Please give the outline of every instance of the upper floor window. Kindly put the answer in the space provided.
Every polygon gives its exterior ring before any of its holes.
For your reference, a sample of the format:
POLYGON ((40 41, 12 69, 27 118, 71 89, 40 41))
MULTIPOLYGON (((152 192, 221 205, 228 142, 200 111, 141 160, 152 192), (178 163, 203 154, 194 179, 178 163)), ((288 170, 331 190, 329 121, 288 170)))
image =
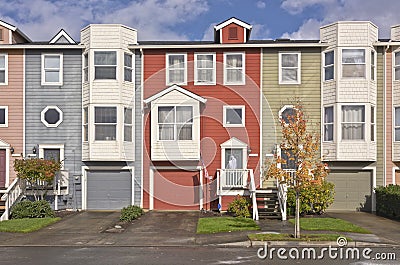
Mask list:
POLYGON ((331 51, 324 53, 324 79, 325 81, 334 79, 334 51, 331 51))
MULTIPOLYGON (((400 141, 400 107, 395 107, 395 114, 394 129, 395 141, 400 141)), ((1 116, 0 118, 1 120, 1 116)))
POLYGON ((61 54, 42 54, 42 85, 62 85, 63 79, 62 81, 63 75, 63 55, 61 54))
POLYGON ((0 106, 0 127, 8 127, 8 106, 0 106))
POLYGON ((88 53, 86 53, 85 55, 84 53, 83 68, 83 78, 84 82, 88 82, 89 76, 88 68, 89 62, 88 53))
POLYGON ((95 50, 94 55, 95 78, 96 79, 116 79, 117 60, 117 56, 116 51, 96 51, 95 50))
POLYGON ((375 80, 376 68, 376 58, 375 53, 376 55, 375 51, 371 51, 371 67, 370 72, 371 70, 370 77, 371 75, 371 80, 375 80))
POLYGON ((224 84, 232 85, 236 85, 245 84, 245 54, 243 53, 225 53, 224 56, 224 84))
POLYGON ((158 139, 162 141, 187 140, 193 140, 193 106, 158 106, 158 139))
POLYGON ((95 127, 95 140, 110 141, 116 140, 117 117, 117 108, 115 107, 95 107, 95 119, 94 123, 95 127))
POLYGON ((216 60, 215 53, 210 53, 212 54, 195 54, 195 79, 194 83, 197 85, 206 85, 215 84, 216 82, 216 60))
POLYGON ((396 52, 394 58, 394 72, 395 80, 400 80, 400 52, 396 52))
POLYGON ((132 55, 128 53, 124 53, 124 81, 132 82, 133 80, 133 70, 132 55))
POLYGON ((365 49, 343 49, 342 52, 342 77, 345 78, 364 78, 366 77, 365 70, 366 70, 365 63, 365 49))
POLYGON ((341 123, 342 129, 342 140, 365 140, 365 106, 347 105, 342 107, 342 125, 341 123))
POLYGON ((132 142, 133 121, 133 117, 132 113, 133 113, 131 108, 124 108, 124 141, 131 142, 132 142))
POLYGON ((224 127, 241 127, 245 126, 245 106, 224 106, 223 109, 223 123, 224 127))
POLYGON ((186 77, 187 73, 186 65, 187 59, 187 54, 167 54, 166 63, 167 70, 166 72, 166 76, 167 84, 186 84, 187 81, 186 77))
POLYGON ((333 106, 329 106, 324 108, 324 141, 333 141, 334 125, 334 115, 333 106))
POLYGON ((0 54, 0 84, 7 84, 8 74, 8 55, 6 54, 0 54))
POLYGON ((300 84, 300 77, 301 55, 300 53, 279 53, 279 83, 282 84, 300 84))

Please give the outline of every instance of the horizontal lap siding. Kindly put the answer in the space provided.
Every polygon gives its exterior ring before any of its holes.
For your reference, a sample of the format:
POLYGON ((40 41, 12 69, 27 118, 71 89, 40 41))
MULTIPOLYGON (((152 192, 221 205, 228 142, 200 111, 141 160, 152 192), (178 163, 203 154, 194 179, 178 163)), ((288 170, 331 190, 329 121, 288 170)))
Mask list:
POLYGON ((384 106, 384 75, 383 71, 384 67, 383 68, 384 63, 383 56, 383 48, 378 48, 377 53, 377 67, 376 71, 377 71, 376 75, 377 85, 377 93, 376 116, 376 138, 375 140, 377 144, 376 171, 376 185, 380 186, 384 184, 386 177, 384 171, 385 164, 384 157, 385 146, 384 148, 384 117, 385 113, 384 106))
POLYGON ((141 71, 142 70, 141 63, 141 56, 139 51, 136 51, 135 58, 135 129, 134 127, 135 133, 135 160, 134 183, 134 203, 139 206, 141 202, 141 192, 142 170, 142 152, 143 146, 142 109, 142 100, 141 71))

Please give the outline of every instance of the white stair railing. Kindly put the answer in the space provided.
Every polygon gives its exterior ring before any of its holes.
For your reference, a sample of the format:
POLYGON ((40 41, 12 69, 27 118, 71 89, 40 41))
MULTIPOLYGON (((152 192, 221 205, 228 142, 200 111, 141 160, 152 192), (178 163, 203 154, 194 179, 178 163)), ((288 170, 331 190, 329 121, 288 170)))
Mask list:
POLYGON ((256 194, 256 188, 254 176, 254 173, 252 169, 250 169, 250 195, 252 199, 253 216, 253 220, 259 220, 258 208, 256 194))
POLYGON ((278 197, 281 213, 282 217, 282 221, 286 221, 287 219, 287 185, 284 183, 280 183, 278 179, 276 180, 276 184, 278 191, 278 197))
POLYGON ((17 178, 16 178, 3 194, 1 198, 5 203, 5 211, 0 218, 0 221, 7 220, 8 220, 10 215, 10 211, 14 204, 19 201, 20 198, 23 194, 23 190, 22 183, 21 179, 17 178))

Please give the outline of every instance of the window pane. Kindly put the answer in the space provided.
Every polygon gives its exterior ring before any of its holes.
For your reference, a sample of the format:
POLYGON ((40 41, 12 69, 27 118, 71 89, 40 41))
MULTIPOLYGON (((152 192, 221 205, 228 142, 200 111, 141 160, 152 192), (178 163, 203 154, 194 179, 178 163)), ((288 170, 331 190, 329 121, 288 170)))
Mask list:
POLYGON ((117 121, 117 115, 116 108, 114 107, 95 107, 95 123, 116 123, 117 121))
POLYGON ((44 117, 45 121, 49 124, 56 124, 60 119, 60 113, 55 109, 48 109, 45 113, 44 117))
POLYGON ((169 68, 184 68, 184 55, 169 55, 169 68))
POLYGON ((94 52, 94 64, 97 65, 116 65, 116 52, 114 51, 96 51, 98 52, 94 52))
POLYGON ((83 141, 88 141, 88 125, 84 125, 83 128, 83 141))
POLYGON ((160 125, 159 126, 159 139, 162 140, 174 140, 174 125, 168 125, 162 124, 160 125))
POLYGON ((213 69, 199 69, 197 72, 197 79, 199 79, 195 81, 199 82, 212 82, 214 81, 213 74, 213 69))
POLYGON ((183 83, 184 81, 184 70, 179 70, 181 69, 175 70, 177 69, 171 69, 173 70, 169 70, 169 83, 183 83))
POLYGON ((396 107, 395 110, 395 126, 400 126, 400 107, 396 107))
POLYGON ((395 69, 395 80, 400 80, 400 67, 396 68, 395 69))
POLYGON ((282 67, 298 67, 298 55, 296 54, 282 54, 281 57, 282 62, 281 63, 282 67))
POLYGON ((174 123, 175 119, 174 107, 158 107, 158 123, 174 123))
POLYGON ((60 57, 58 56, 45 56, 44 61, 44 67, 47 68, 60 68, 60 57))
POLYGON ((47 148, 43 150, 43 158, 47 160, 51 160, 60 161, 60 149, 47 149, 47 148))
POLYGON ((192 122, 193 115, 192 112, 192 107, 188 106, 182 107, 184 106, 180 106, 176 107, 176 121, 177 123, 181 123, 192 122))
POLYGON ((5 81, 5 71, 3 70, 2 72, 0 69, 0 83, 4 83, 5 81))
POLYGON ((282 149, 281 152, 281 158, 287 163, 282 163, 282 166, 281 164, 282 169, 297 169, 295 156, 294 155, 292 150, 288 149, 282 149))
POLYGON ((132 82, 132 69, 127 68, 129 69, 124 69, 124 80, 127 81, 132 82))
POLYGON ((288 124, 288 123, 293 121, 296 117, 296 112, 294 108, 286 108, 282 113, 281 115, 283 120, 284 120, 284 122, 288 124))
POLYGON ((333 124, 328 124, 324 126, 324 141, 332 141, 333 139, 333 124))
POLYGON ((125 108, 124 115, 124 123, 127 124, 132 124, 132 109, 128 108, 125 108))
POLYGON ((233 68, 231 67, 237 68, 241 68, 242 66, 242 55, 240 54, 230 54, 226 55, 226 57, 227 62, 226 63, 227 68, 233 68))
POLYGON ((242 110, 241 108, 237 108, 231 109, 233 108, 227 108, 226 111, 226 124, 242 124, 242 110))
POLYGON ((3 55, 4 56, 0 56, 0 69, 4 69, 5 67, 5 56, 3 55))
POLYGON ((342 139, 347 140, 363 140, 364 138, 364 124, 342 124, 342 139))
POLYGON ((243 149, 225 149, 225 168, 230 169, 242 169, 243 167, 243 149))
POLYGON ((178 128, 178 140, 192 140, 192 124, 186 124, 179 127, 178 128))
POLYGON ((334 64, 334 52, 332 51, 330 52, 325 53, 325 66, 334 64))
POLYGON ((354 64, 365 63, 365 50, 363 49, 343 49, 342 52, 342 63, 354 64))
POLYGON ((365 122, 365 113, 364 106, 342 106, 342 121, 345 122, 365 122))
POLYGON ((395 55, 395 64, 396 66, 400 65, 400 52, 396 52, 395 55))
POLYGON ((125 53, 124 54, 124 66, 126 66, 132 68, 132 55, 125 53))
POLYGON ((282 69, 282 81, 292 81, 294 82, 298 80, 297 76, 298 72, 297 69, 282 69))
POLYGON ((117 139, 116 138, 116 125, 95 125, 95 140, 105 140, 109 141, 117 139))
POLYGON ((348 65, 344 64, 346 65, 342 65, 343 72, 342 76, 345 77, 365 77, 365 65, 361 64, 362 65, 351 65, 353 64, 348 65))
POLYGON ((45 73, 45 82, 59 82, 59 71, 52 71, 46 70, 45 73))
POLYGON ((95 79, 116 79, 116 67, 112 66, 107 67, 103 66, 96 66, 95 69, 95 79))
POLYGON ((325 70, 324 74, 325 72, 324 78, 325 76, 325 80, 330 80, 334 79, 334 67, 332 66, 328 67, 326 67, 325 70))
POLYGON ((324 122, 327 123, 333 123, 333 107, 326 107, 325 109, 324 122))
POLYGON ((213 68, 213 55, 197 55, 197 67, 200 68, 213 68))
POLYGON ((227 81, 230 82, 242 82, 243 80, 243 74, 242 70, 231 69, 227 69, 227 81))
POLYGON ((87 67, 88 65, 88 54, 87 52, 84 56, 84 67, 87 67))
POLYGON ((5 109, 0 109, 0 124, 5 124, 6 117, 5 116, 5 109))
POLYGON ((395 131, 395 141, 400 141, 400 128, 396 128, 395 131))
POLYGON ((132 140, 132 126, 124 126, 124 141, 126 141, 131 142, 132 140))

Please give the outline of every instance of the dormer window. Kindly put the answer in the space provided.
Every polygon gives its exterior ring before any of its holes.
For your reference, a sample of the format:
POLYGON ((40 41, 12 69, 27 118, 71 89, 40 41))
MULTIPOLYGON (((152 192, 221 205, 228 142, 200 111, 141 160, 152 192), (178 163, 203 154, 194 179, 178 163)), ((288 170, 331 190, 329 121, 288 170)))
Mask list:
POLYGON ((231 40, 237 40, 238 38, 238 32, 237 27, 231 27, 229 28, 229 32, 228 39, 231 40))

